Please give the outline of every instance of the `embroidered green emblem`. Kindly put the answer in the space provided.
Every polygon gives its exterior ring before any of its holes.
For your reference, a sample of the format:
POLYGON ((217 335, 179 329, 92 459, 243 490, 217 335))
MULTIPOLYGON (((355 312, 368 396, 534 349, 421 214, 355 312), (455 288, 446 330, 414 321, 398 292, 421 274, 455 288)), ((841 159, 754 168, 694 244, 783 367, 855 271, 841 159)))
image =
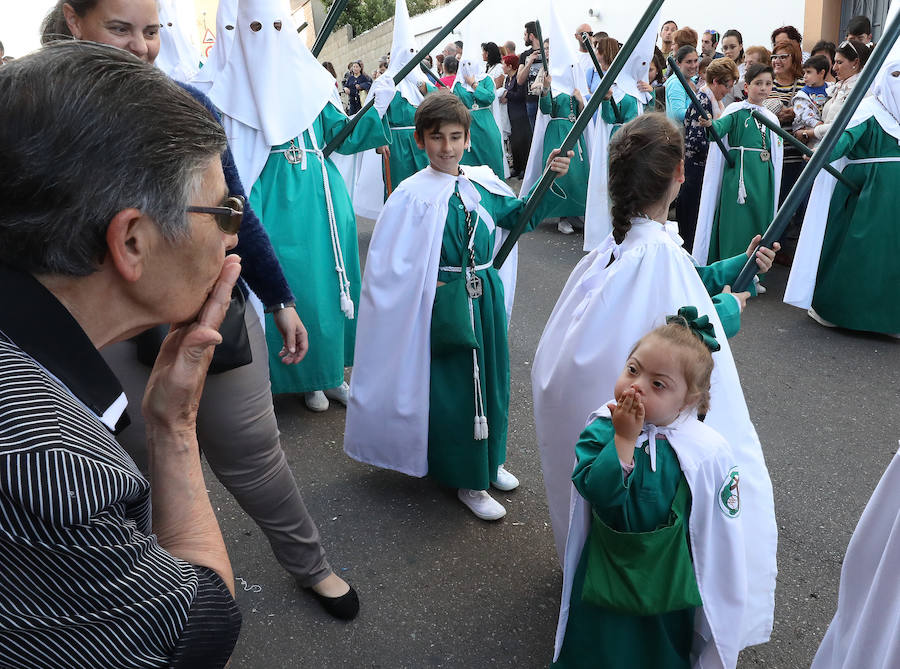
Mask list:
POLYGON ((739 516, 741 512, 739 484, 740 478, 738 467, 734 466, 729 471, 723 483, 720 487, 717 498, 719 507, 726 517, 731 518, 735 518, 739 516))

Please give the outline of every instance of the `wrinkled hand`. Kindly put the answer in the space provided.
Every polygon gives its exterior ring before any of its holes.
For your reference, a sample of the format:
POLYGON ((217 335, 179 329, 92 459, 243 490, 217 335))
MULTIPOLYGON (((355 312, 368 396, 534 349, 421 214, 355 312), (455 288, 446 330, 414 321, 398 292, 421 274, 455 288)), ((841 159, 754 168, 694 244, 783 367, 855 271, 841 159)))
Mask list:
POLYGON ((305 356, 309 348, 307 331, 295 309, 290 306, 273 313, 273 318, 282 338, 284 345, 279 354, 282 363, 286 365, 299 363, 305 356))
POLYGON ((230 304, 232 290, 240 273, 240 258, 235 255, 227 255, 218 279, 194 321, 172 325, 169 333, 163 342, 149 378, 142 405, 142 411, 149 428, 155 426, 172 431, 196 433, 196 415, 208 368, 215 348, 223 340, 218 331, 230 304))
POLYGON ((389 145, 384 145, 376 148, 375 150, 377 154, 385 156, 389 159, 391 153, 389 145))
POLYGON ((746 305, 747 301, 752 295, 747 291, 736 293, 732 292, 731 286, 727 285, 723 288, 722 293, 726 293, 731 294, 736 298, 739 304, 739 309, 742 313, 746 305))
POLYGON ((759 269, 759 273, 764 273, 770 270, 776 254, 781 248, 780 243, 775 242, 771 249, 766 247, 758 246, 761 240, 761 235, 756 235, 751 241, 747 250, 747 254, 748 258, 753 258, 755 253, 756 262, 759 269))
POLYGON ((713 122, 710 117, 702 118, 698 118, 698 123, 702 128, 708 128, 712 126, 713 122))
POLYGON ((574 151, 570 150, 568 153, 568 157, 560 156, 560 149, 555 149, 549 154, 547 163, 552 171, 557 173, 556 176, 559 177, 565 175, 568 171, 571 157, 574 157, 574 151))
POLYGON ((628 440, 633 443, 638 437, 643 429, 645 414, 645 409, 640 395, 632 385, 615 402, 607 405, 611 413, 612 421, 616 435, 628 440))

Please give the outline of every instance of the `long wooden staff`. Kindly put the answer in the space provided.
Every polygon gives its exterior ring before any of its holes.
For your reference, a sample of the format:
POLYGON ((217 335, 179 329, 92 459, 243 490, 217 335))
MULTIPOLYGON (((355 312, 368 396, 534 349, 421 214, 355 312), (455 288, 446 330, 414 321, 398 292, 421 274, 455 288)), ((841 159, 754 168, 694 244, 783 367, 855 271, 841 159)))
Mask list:
MULTIPOLYGON (((685 77, 677 63, 673 57, 670 55, 667 61, 673 73, 678 79, 688 96, 691 103, 702 119, 706 120, 710 117, 703 108, 699 101, 690 84, 685 77)), ((715 141, 722 153, 724 158, 730 167, 734 167, 734 159, 726 148, 720 135, 712 125, 708 131, 715 141)))
POLYGON ((320 32, 316 37, 313 45, 311 51, 314 57, 318 57, 326 42, 336 25, 340 15, 350 0, 335 0, 329 9, 320 32))
MULTIPOLYGON (((560 155, 565 156, 572 149, 591 121, 594 114, 601 104, 606 93, 610 88, 665 0, 651 0, 650 4, 638 22, 634 30, 603 77, 599 85, 560 146, 560 155)), ((549 189, 556 174, 546 165, 542 176, 522 210, 518 220, 496 255, 493 264, 498 270, 503 264, 534 213, 540 201, 549 189)))
POLYGON ((388 197, 392 192, 392 185, 389 156, 386 154, 382 154, 383 158, 384 170, 384 175, 386 190, 388 197))
MULTIPOLYGON (((782 236, 794 214, 801 205, 815 178, 826 163, 830 162, 830 156, 842 134, 863 98, 867 94, 874 79, 900 34, 900 12, 898 12, 884 30, 882 36, 859 75, 859 79, 822 141, 805 167, 769 226, 763 235, 760 245, 769 247, 782 236)), ((746 290, 758 270, 755 259, 750 257, 732 287, 733 292, 741 292, 746 290)))
MULTIPOLYGON (((463 7, 460 12, 432 37, 426 45, 422 47, 398 73, 393 76, 394 85, 399 84, 414 68, 418 67, 421 61, 475 9, 481 4, 482 0, 472 0, 463 7)), ((323 149, 323 153, 326 158, 339 147, 352 132, 355 127, 364 115, 374 104, 375 96, 371 95, 363 107, 362 107, 323 149)))

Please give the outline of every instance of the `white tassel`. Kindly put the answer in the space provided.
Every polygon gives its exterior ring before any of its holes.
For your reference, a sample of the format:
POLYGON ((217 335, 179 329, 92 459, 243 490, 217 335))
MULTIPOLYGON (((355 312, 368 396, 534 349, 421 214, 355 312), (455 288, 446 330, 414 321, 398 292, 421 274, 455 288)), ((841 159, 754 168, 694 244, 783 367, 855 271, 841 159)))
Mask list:
POLYGON ((744 178, 744 147, 741 147, 739 182, 738 194, 737 199, 737 203, 742 205, 745 204, 747 192, 745 187, 744 178))
POLYGON ((345 293, 342 293, 340 298, 341 310, 347 319, 352 320, 354 319, 355 310, 354 309, 354 304, 350 296, 345 293))

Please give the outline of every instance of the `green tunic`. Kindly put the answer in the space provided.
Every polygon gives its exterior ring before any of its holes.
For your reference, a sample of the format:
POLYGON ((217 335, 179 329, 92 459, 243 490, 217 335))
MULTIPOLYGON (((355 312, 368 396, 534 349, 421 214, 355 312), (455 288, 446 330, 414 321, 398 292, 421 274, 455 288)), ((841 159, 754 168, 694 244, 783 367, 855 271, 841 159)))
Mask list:
MULTIPOLYGON (((690 608, 656 616, 632 616, 615 613, 581 600, 586 567, 587 541, 575 574, 565 635, 559 658, 552 666, 556 669, 689 669, 695 609, 690 608)), ((592 422, 583 432, 575 448, 577 460, 572 479, 578 492, 607 525, 620 532, 647 532, 667 523, 672 503, 682 475, 676 454, 665 439, 657 438, 656 471, 651 471, 649 454, 642 448, 634 453, 634 469, 626 483, 613 442, 614 430, 610 419, 601 418, 592 422)))
POLYGON ((630 95, 626 94, 620 102, 616 102, 619 112, 618 118, 613 109, 612 100, 604 100, 601 106, 601 115, 604 121, 611 126, 610 135, 610 140, 620 127, 624 124, 635 118, 639 115, 638 103, 637 99, 630 95))
MULTIPOLYGON (((732 285, 748 259, 746 252, 728 259, 719 261, 706 266, 694 266, 711 298, 716 309, 723 327, 726 338, 730 338, 736 335, 740 328, 740 308, 736 300, 722 293, 724 287, 732 285)), ((752 296, 756 295, 756 284, 752 283, 748 290, 752 296)), ((717 331, 716 336, 721 335, 717 331)))
MULTIPOLYGON (((485 414, 488 421, 489 439, 474 440, 474 415, 475 399, 471 350, 431 356, 429 429, 428 438, 428 473, 440 482, 451 487, 484 490, 495 480, 498 466, 505 461, 509 402, 509 358, 503 285, 496 270, 491 267, 477 272, 483 283, 483 296, 473 300, 475 332, 479 345, 477 352, 485 414)), ((447 220, 443 232, 440 266, 462 267, 467 244, 465 214, 459 199, 454 194, 449 201, 447 220)), ((513 227, 524 204, 524 200, 492 194, 476 183, 476 187, 481 195, 481 205, 501 228, 513 227)), ((486 223, 478 221, 475 238, 475 266, 491 263, 496 231, 489 232, 486 223)), ((552 203, 544 198, 525 230, 531 230, 544 218, 551 215, 552 203)), ((446 283, 462 279, 462 273, 439 272, 437 280, 446 283)))
MULTIPOLYGON (((339 284, 328 219, 321 161, 317 154, 305 152, 306 165, 289 163, 283 153, 272 153, 251 191, 249 200, 267 232, 297 302, 297 311, 309 334, 309 352, 298 365, 283 365, 278 355, 283 346, 283 341, 271 315, 265 317, 272 393, 305 392, 336 387, 344 381, 344 367, 352 365, 356 321, 347 319, 341 311, 339 284)), ((358 304, 360 285, 359 257, 355 215, 346 186, 336 166, 329 158, 326 163, 338 234, 354 305, 358 304)), ((387 127, 373 107, 363 118, 339 149, 340 153, 353 153, 389 143, 387 127)), ((348 118, 331 104, 327 104, 311 126, 320 150, 348 122, 348 118)), ((295 143, 310 148, 314 147, 307 129, 295 143)), ((288 149, 290 141, 272 149, 288 149)))
MULTIPOLYGON (((414 119, 417 108, 403 98, 400 92, 396 92, 385 116, 390 126, 390 177, 392 188, 396 189, 400 182, 429 165, 427 154, 417 146, 414 137, 414 119)), ((387 181, 385 177, 385 200, 387 197, 387 181)), ((429 91, 435 90, 430 85, 429 91)))
MULTIPOLYGON (((896 218, 900 205, 900 162, 848 164, 842 173, 861 188, 859 196, 853 195, 846 186, 838 182, 832 195, 812 305, 818 314, 839 326, 855 330, 894 334, 900 333, 900 302, 892 294, 893 287, 900 285, 900 230, 896 218)), ((845 156, 851 160, 870 158, 900 158, 900 148, 896 139, 883 131, 875 119, 871 119, 844 132, 838 142, 830 160, 845 156)))
POLYGON ((453 91, 471 111, 470 142, 470 149, 465 151, 461 161, 461 165, 488 165, 502 180, 505 162, 501 134, 493 114, 492 105, 495 99, 495 87, 492 79, 487 76, 479 81, 473 92, 467 90, 461 83, 457 82, 453 91))
POLYGON ((748 109, 742 109, 712 122, 721 136, 726 137, 731 150, 730 154, 734 160, 734 167, 724 166, 720 193, 711 231, 708 255, 709 262, 736 255, 745 250, 754 235, 763 233, 774 216, 774 170, 772 160, 762 161, 760 150, 765 149, 771 151, 769 130, 765 130, 765 140, 748 109), (746 196, 744 205, 737 202, 741 169, 741 146, 757 150, 743 152, 743 170, 746 196))
MULTIPOLYGON (((557 216, 585 216, 590 156, 583 134, 574 148, 574 155, 571 159, 568 172, 565 176, 555 180, 546 198, 554 198, 557 202, 555 209, 559 212, 557 216)), ((575 97, 561 93, 555 96, 551 94, 542 95, 539 100, 540 111, 549 117, 543 141, 542 166, 546 164, 551 150, 559 148, 574 124, 573 117, 576 118, 583 108, 575 97)))

